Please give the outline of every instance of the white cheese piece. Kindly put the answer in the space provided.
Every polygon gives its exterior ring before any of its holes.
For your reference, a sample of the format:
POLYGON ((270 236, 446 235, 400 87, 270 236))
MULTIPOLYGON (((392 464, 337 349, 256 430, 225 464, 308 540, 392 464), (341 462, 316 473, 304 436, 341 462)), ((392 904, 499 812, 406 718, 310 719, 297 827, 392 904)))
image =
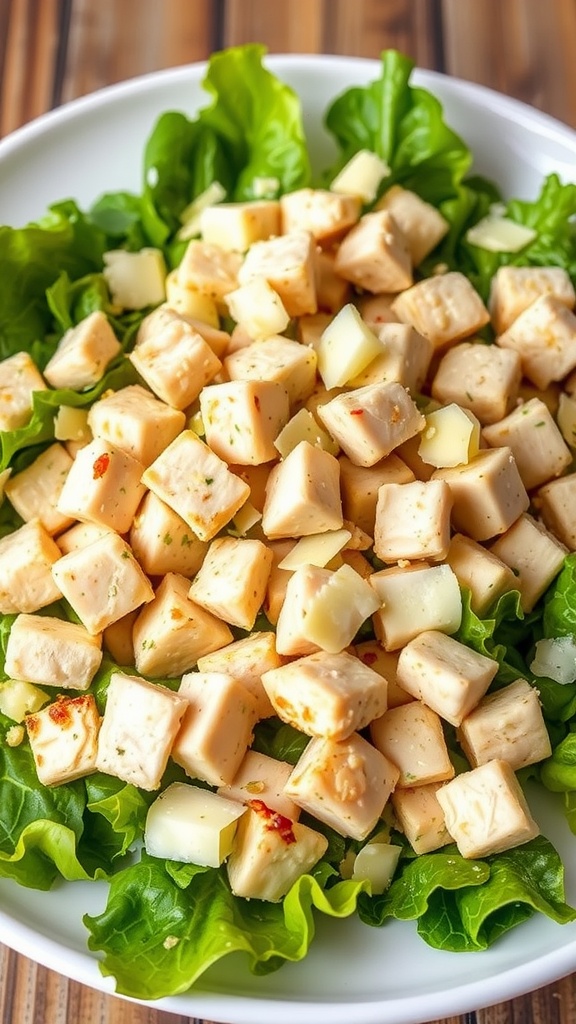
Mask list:
POLYGON ((566 443, 573 451, 576 447, 576 398, 572 395, 568 395, 564 391, 560 393, 557 415, 557 423, 559 428, 566 443))
MULTIPOLYGON (((303 609, 303 626, 302 631, 304 638, 316 647, 335 655, 351 644, 361 626, 380 606, 380 600, 368 581, 364 579, 349 565, 344 564, 329 574, 325 582, 311 597, 308 607, 303 609)), ((287 592, 286 603, 290 600, 287 592)))
POLYGON ((57 701, 35 713, 27 715, 25 722, 39 780, 43 785, 50 786, 74 780, 93 773, 97 766, 97 745, 100 726, 100 718, 94 697, 91 693, 72 697, 59 697, 57 701))
POLYGON ((311 535, 301 538, 288 554, 279 564, 279 569, 288 569, 293 571, 304 565, 312 565, 324 568, 346 545, 352 537, 350 530, 342 529, 311 535))
POLYGON ((550 678, 563 685, 576 681, 576 642, 572 636, 562 636, 554 638, 543 639, 536 642, 534 656, 530 665, 530 670, 537 676, 550 678))
POLYGON ((81 624, 43 615, 20 614, 12 625, 6 647, 5 671, 11 676, 34 683, 78 690, 87 690, 102 661, 102 639, 100 635, 90 635, 81 624))
POLYGON ((339 446, 319 424, 311 412, 307 408, 302 408, 288 421, 274 440, 274 445, 281 457, 285 459, 288 455, 301 441, 305 441, 333 455, 337 455, 339 451, 339 446))
POLYGON ((264 277, 257 277, 231 292, 225 298, 230 316, 254 340, 262 340, 285 331, 290 321, 290 317, 278 293, 264 277))
POLYGON ((231 851, 238 821, 245 810, 239 803, 207 790, 189 784, 176 782, 169 785, 151 805, 147 814, 144 835, 145 849, 149 856, 216 868, 222 864, 231 851))
POLYGON ((241 202, 209 204, 201 210, 199 217, 200 231, 203 241, 209 244, 218 246, 224 250, 243 253, 254 243, 280 234, 280 206, 277 200, 256 199, 251 201, 241 202))
POLYGON ((200 217, 203 210, 220 202, 226 197, 226 188, 217 180, 210 184, 184 208, 180 215, 180 221, 182 225, 177 234, 177 238, 182 241, 192 238, 200 233, 200 217))
POLYGON ((187 702, 183 697, 161 685, 149 682, 139 677, 114 671, 111 676, 106 698, 106 706, 98 741, 97 768, 104 773, 112 775, 147 791, 158 789, 168 761, 169 754, 187 707, 187 702))
POLYGON ((401 846, 371 840, 359 851, 354 860, 352 879, 357 881, 368 880, 371 885, 371 893, 375 895, 382 894, 390 885, 395 873, 402 850, 401 846))
POLYGON ((88 425, 88 410, 64 405, 60 405, 54 419, 54 435, 57 441, 72 441, 87 444, 92 438, 92 434, 88 425))
POLYGON ((155 306, 165 300, 165 281, 167 270, 161 250, 150 247, 146 247, 136 252, 130 252, 126 250, 114 250, 104 253, 104 277, 109 287, 113 303, 126 309, 141 309, 148 306, 155 306))
POLYGON ((449 467, 465 463, 478 454, 480 443, 480 424, 474 414, 456 404, 452 403, 426 414, 426 424, 422 432, 418 453, 424 462, 435 467, 449 467))
POLYGON ((376 636, 387 651, 396 650, 423 631, 431 629, 441 630, 449 634, 456 632, 460 625, 462 616, 462 599, 457 577, 448 565, 429 566, 425 563, 413 563, 411 567, 385 569, 371 575, 370 581, 381 601, 381 607, 375 614, 373 620, 376 636))
POLYGON ((23 722, 28 714, 36 712, 51 699, 48 694, 27 681, 19 679, 9 679, 0 684, 0 713, 19 723, 23 722))
POLYGON ((489 213, 466 232, 465 239, 470 244, 491 252, 518 252, 533 242, 537 236, 537 232, 533 229, 518 223, 507 217, 497 216, 489 213))
POLYGON ((350 159, 338 173, 329 186, 332 191, 346 195, 359 196, 364 203, 371 203, 375 198, 381 181, 391 173, 390 168, 386 162, 373 152, 362 148, 355 154, 350 159))
POLYGON ((337 314, 322 334, 318 348, 318 371, 327 389, 343 386, 364 370, 367 365, 381 353, 382 345, 371 329, 362 319, 356 307, 348 303, 337 314))
POLYGON ((219 324, 219 315, 217 303, 213 297, 205 294, 191 284, 181 281, 177 267, 168 274, 165 282, 166 292, 166 305, 179 314, 195 319, 199 323, 203 323, 218 330, 219 324))
POLYGON ((33 520, 0 539, 0 613, 7 614, 21 612, 33 612, 59 599, 62 594, 52 574, 52 567, 61 557, 60 550, 55 542, 38 520, 33 520))

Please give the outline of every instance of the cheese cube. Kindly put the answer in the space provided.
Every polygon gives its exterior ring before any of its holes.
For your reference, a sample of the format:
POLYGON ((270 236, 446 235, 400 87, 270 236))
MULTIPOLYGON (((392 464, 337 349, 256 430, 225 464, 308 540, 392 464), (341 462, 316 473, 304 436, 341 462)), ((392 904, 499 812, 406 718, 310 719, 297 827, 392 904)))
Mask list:
POLYGON ((391 173, 390 168, 377 154, 369 150, 361 149, 355 153, 339 172, 333 180, 330 187, 335 192, 359 197, 364 203, 370 203, 374 201, 381 181, 391 173))
POLYGON ((64 447, 57 443, 51 445, 28 466, 8 479, 4 488, 5 494, 22 519, 26 522, 36 518, 51 535, 57 534, 72 524, 74 519, 58 511, 57 505, 64 483, 73 461, 64 447))
POLYGON ((318 371, 327 390, 345 385, 364 370, 382 351, 382 345, 377 337, 362 319, 356 307, 348 303, 336 315, 324 330, 317 349, 318 359, 318 371))
POLYGON ((265 672, 262 678, 263 684, 279 717, 307 735, 344 741, 353 732, 361 729, 387 709, 386 680, 354 657, 344 652, 333 654, 321 651, 265 672))
POLYGON ((321 833, 272 811, 262 801, 253 801, 252 805, 240 819, 232 851, 226 865, 230 886, 233 893, 244 898, 278 902, 284 897, 299 877, 308 873, 327 850, 328 840, 321 833))
POLYGON ((426 414, 426 425, 422 433, 418 453, 423 462, 438 468, 451 467, 469 462, 478 453, 480 445, 480 425, 473 413, 455 404, 451 404, 426 414))
POLYGON ((177 267, 167 275, 165 282, 166 296, 166 305, 178 313, 197 320, 198 323, 203 323, 217 329, 219 325, 219 315, 217 305, 214 298, 200 291, 192 285, 180 280, 177 267))
POLYGON ((505 532, 512 524, 529 506, 530 502, 511 450, 508 446, 481 451, 471 462, 454 467, 437 469, 433 472, 433 479, 443 479, 449 484, 453 497, 452 518, 453 527, 479 541, 484 541, 505 532))
POLYGON ((161 402, 140 385, 130 385, 115 392, 109 393, 93 404, 89 412, 88 421, 94 436, 110 442, 125 451, 144 466, 148 466, 177 435, 184 428, 186 420, 184 413, 161 402))
POLYGON ((133 625, 133 641, 135 664, 139 673, 152 678, 175 678, 193 667, 199 657, 231 642, 232 635, 227 625, 188 598, 189 582, 185 577, 169 572, 162 579, 157 589, 153 600, 141 610, 133 625))
POLYGON ((470 591, 470 604, 473 611, 480 617, 485 617, 491 606, 506 592, 517 589, 516 577, 510 568, 496 554, 470 538, 462 534, 454 534, 450 542, 446 561, 454 572, 460 585, 470 591))
POLYGON ((390 323, 386 322, 371 325, 381 345, 381 351, 363 371, 350 381, 351 387, 360 387, 381 382, 398 382, 413 394, 421 390, 426 378, 433 351, 433 347, 430 341, 407 324, 390 323))
MULTIPOLYGON (((331 323, 333 318, 332 311, 327 311, 306 315, 299 318, 296 325, 296 338, 298 342, 317 351, 320 341, 322 335, 327 326, 331 323)), ((346 298, 344 301, 338 303, 333 311, 335 313, 345 304, 346 298)), ((316 255, 316 267, 318 268, 318 252, 316 255)), ((322 309, 328 309, 328 305, 323 305, 322 309)), ((317 281, 318 279, 318 270, 317 271, 317 281)), ((325 258, 327 254, 323 254, 325 258)))
POLYGON ((343 835, 359 840, 365 839, 376 825, 398 780, 399 771, 384 755, 358 733, 354 733, 341 741, 323 738, 312 739, 299 759, 284 790, 301 808, 343 835))
MULTIPOLYGON (((285 581, 280 580, 279 592, 275 596, 277 607, 276 618, 276 641, 278 653, 289 656, 312 654, 318 650, 318 644, 307 636, 305 619, 308 613, 309 604, 328 583, 331 577, 330 570, 310 565, 304 565, 294 572, 278 569, 287 576, 285 581)), ((265 610, 268 615, 268 610, 265 604, 265 610)))
POLYGON ((104 267, 103 274, 111 294, 113 304, 128 309, 137 310, 149 306, 155 306, 165 300, 165 287, 166 267, 161 250, 149 246, 134 252, 123 249, 109 251, 103 254, 104 267))
POLYGON ((290 452, 286 458, 271 470, 266 490, 266 498, 263 511, 262 528, 267 538, 298 537, 341 528, 343 523, 339 485, 339 464, 335 457, 303 440, 290 452))
POLYGON ((399 826, 417 855, 429 853, 451 843, 452 839, 446 828, 443 811, 437 799, 437 792, 442 783, 431 783, 427 785, 414 788, 398 788, 392 795, 391 800, 399 826))
POLYGON ((289 420, 289 403, 288 394, 284 385, 278 382, 251 380, 234 380, 205 387, 200 394, 200 406, 205 432, 206 442, 219 457, 228 463, 256 465, 275 460, 278 454, 273 441, 289 420))
POLYGON ((480 297, 464 273, 453 271, 422 280, 397 296, 391 308, 401 321, 411 324, 419 333, 430 339, 436 350, 474 334, 489 322, 489 314, 480 297))
POLYGON ((562 568, 568 549, 542 525, 530 515, 523 513, 507 531, 491 544, 490 551, 510 567, 515 577, 515 589, 520 591, 522 608, 526 613, 531 611, 562 568))
POLYGON ((389 710, 370 724, 370 737, 376 748, 382 752, 400 771, 397 788, 418 786, 451 779, 455 772, 449 756, 440 718, 434 711, 417 699, 408 703, 389 710))
POLYGON ((144 571, 150 576, 162 576, 170 572, 178 573, 191 578, 199 569, 205 556, 208 544, 199 540, 183 519, 151 491, 148 491, 137 511, 130 530, 129 541, 135 556, 144 571))
POLYGON ((572 461, 572 454, 545 403, 538 398, 533 398, 519 406, 501 421, 485 427, 483 433, 484 440, 493 448, 506 445, 510 447, 523 482, 527 490, 535 488, 562 474, 572 461))
POLYGON ((535 838, 541 831, 532 817, 522 790, 510 765, 502 760, 493 760, 470 771, 460 774, 437 791, 437 798, 444 812, 446 827, 456 843, 461 855, 466 858, 482 858, 506 851, 535 838))
POLYGON ((192 240, 188 244, 178 268, 178 280, 181 286, 194 288, 201 293, 219 302, 223 301, 228 293, 238 287, 238 273, 243 260, 239 253, 224 250, 221 246, 202 241, 192 240))
POLYGON ((262 801, 267 807, 297 822, 301 809, 283 792, 294 765, 284 761, 280 761, 265 754, 249 749, 231 783, 218 788, 218 793, 223 796, 247 804, 255 800, 262 801))
POLYGON ((411 639, 400 653, 397 674, 400 685, 417 699, 422 701, 438 714, 452 724, 458 726, 483 697, 498 671, 498 661, 475 651, 446 634, 437 630, 428 630, 411 639))
POLYGON ((353 463, 363 466, 373 466, 404 441, 418 433, 424 426, 425 420, 406 390, 397 382, 370 385, 339 395, 318 409, 319 417, 353 463))
POLYGON ((199 332, 182 316, 170 309, 160 307, 146 317, 141 323, 133 350, 129 353, 129 358, 142 378, 159 399, 179 410, 187 408, 198 396, 203 386, 211 381, 221 368, 221 362, 199 332))
POLYGON ((32 414, 33 392, 47 389, 46 383, 28 352, 19 352, 0 361, 0 430, 14 430, 27 424, 32 414))
POLYGON ((254 277, 250 282, 227 294, 226 301, 229 313, 233 320, 254 340, 261 340, 283 332, 290 322, 290 318, 278 294, 265 278, 254 277))
POLYGON ((356 226, 352 228, 341 242, 337 252, 335 264, 336 271, 346 280, 370 293, 399 292, 412 286, 412 265, 405 237, 392 215, 386 209, 365 214, 356 226))
POLYGON ((106 706, 99 736, 96 767, 100 771, 117 777, 146 791, 158 790, 167 764, 171 748, 187 708, 186 700, 180 695, 158 684, 149 682, 139 677, 114 671, 111 676, 106 698, 106 706))
POLYGON ((440 360, 431 386, 432 396, 442 404, 455 403, 471 411, 482 424, 491 424, 503 419, 514 407, 518 396, 521 379, 521 363, 519 354, 513 350, 477 342, 461 342, 448 350, 440 360))
POLYGON ((473 768, 496 759, 505 761, 516 771, 525 766, 537 763, 552 755, 550 740, 543 717, 537 690, 524 679, 519 679, 499 690, 484 697, 476 707, 462 722, 458 732, 458 738, 464 752, 473 768))
POLYGON ((576 367, 576 315, 559 299, 552 295, 544 295, 537 299, 515 319, 512 325, 496 339, 497 345, 515 350, 519 354, 524 375, 540 389, 546 388, 550 382, 562 380, 568 373, 576 367))
POLYGON ((63 556, 52 567, 54 582, 69 602, 88 632, 94 635, 144 603, 151 601, 154 595, 149 581, 135 560, 128 544, 117 534, 110 531, 84 548, 75 550, 63 556))
POLYGON ((307 231, 320 245, 331 245, 340 238, 358 221, 361 211, 361 202, 358 196, 347 196, 323 189, 303 188, 281 196, 280 203, 283 235, 295 231, 307 231))
POLYGON ((443 560, 447 554, 450 540, 450 515, 452 500, 449 485, 444 481, 429 480, 404 483, 385 483, 379 488, 375 518, 374 535, 374 548, 376 555, 385 562, 392 562, 404 559, 422 559, 443 560))
POLYGON ((77 408, 70 406, 60 405, 54 419, 54 435, 56 440, 76 443, 79 447, 89 442, 93 437, 88 425, 88 410, 83 408, 77 408))
POLYGON ((0 713, 10 718, 17 723, 22 723, 29 714, 39 711, 50 699, 48 694, 27 681, 19 679, 8 679, 0 684, 0 713))
POLYGON ((189 590, 189 598, 216 616, 242 629, 251 630, 264 599, 272 562, 272 553, 260 540, 229 537, 218 538, 212 541, 202 565, 189 590))
POLYGON ((339 451, 339 446, 319 424, 312 413, 303 407, 289 420, 274 440, 274 447, 283 459, 303 440, 328 452, 333 455, 337 455, 339 451))
POLYGON ((275 200, 265 200, 259 199, 245 202, 227 203, 219 203, 207 207, 200 213, 200 231, 204 242, 221 248, 226 251, 243 253, 255 242, 280 234, 280 204, 275 200))
POLYGON ((0 539, 0 613, 5 614, 21 612, 27 613, 36 611, 59 599, 62 595, 57 583, 52 575, 52 566, 61 558, 61 552, 55 542, 38 520, 33 520, 0 539))
POLYGON ((306 314, 315 313, 317 309, 314 268, 314 243, 312 235, 307 231, 298 230, 263 241, 255 242, 249 249, 238 272, 238 281, 243 286, 257 277, 263 277, 279 295, 286 311, 291 318, 306 314))
POLYGON ((317 356, 314 351, 296 341, 276 335, 263 340, 251 343, 227 356, 224 360, 224 369, 231 381, 268 381, 282 384, 288 393, 290 405, 305 401, 313 390, 316 379, 317 356))
POLYGON ((496 335, 507 330, 520 314, 542 295, 553 295, 565 304, 568 308, 572 308, 576 301, 576 295, 568 273, 560 267, 538 267, 501 266, 492 279, 488 306, 496 335))
POLYGON ((254 724, 257 720, 256 701, 242 683, 227 674, 216 672, 199 673, 191 672, 183 676, 178 692, 187 702, 186 714, 172 748, 172 757, 190 777, 205 781, 215 786, 231 783, 235 776, 252 741, 254 724))
POLYGON ((253 696, 256 702, 259 719, 269 717, 275 713, 262 683, 262 675, 268 670, 279 667, 283 662, 276 648, 276 635, 269 631, 257 631, 227 645, 209 654, 202 655, 198 660, 197 665, 200 672, 223 672, 239 680, 253 696))
POLYGON ((144 836, 145 849, 149 856, 215 868, 219 867, 231 852, 238 821, 245 809, 237 802, 225 798, 211 791, 184 783, 176 782, 168 786, 150 806, 147 814, 144 836))
POLYGON ((274 555, 263 608, 266 617, 271 624, 276 625, 285 597, 288 582, 292 574, 290 570, 279 569, 279 564, 295 545, 295 541, 279 541, 269 541, 268 546, 274 555))
POLYGON ((30 682, 70 689, 87 690, 100 665, 102 658, 102 639, 100 635, 91 636, 82 625, 49 616, 26 614, 20 614, 12 625, 6 646, 5 671, 14 678, 26 680, 30 682))
MULTIPOLYGON (((352 533, 348 528, 310 535, 299 540, 279 565, 282 569, 296 570, 307 565, 325 568, 352 542, 352 533)), ((367 546, 371 546, 369 538, 367 546)))
POLYGON ((384 677, 387 681, 387 701, 388 709, 408 703, 414 699, 411 694, 401 688, 397 679, 397 666, 399 655, 397 651, 390 652, 384 650, 377 640, 367 640, 354 645, 349 651, 357 657, 366 665, 384 677))
POLYGON ((110 528, 101 526, 99 524, 87 522, 78 522, 56 538, 56 542, 61 553, 65 554, 85 547, 93 541, 101 537, 110 532, 110 528))
POLYGON ((430 566, 425 563, 414 563, 409 567, 395 567, 374 573, 369 580, 382 602, 380 610, 375 613, 373 620, 376 636, 387 651, 399 649, 424 630, 437 629, 449 634, 456 632, 461 622, 462 612, 461 594, 456 576, 448 565, 430 566))
POLYGON ((107 365, 121 350, 121 346, 105 314, 100 309, 91 313, 63 335, 54 354, 48 362, 44 370, 44 376, 52 388, 70 388, 80 390, 94 386, 104 375, 107 365))
POLYGON ((226 525, 247 499, 250 489, 246 484, 230 471, 224 462, 191 430, 184 430, 143 473, 142 482, 186 522, 201 541, 208 541, 226 525))
POLYGON ((432 204, 425 202, 415 192, 393 184, 382 196, 374 208, 387 210, 393 217, 405 238, 413 266, 418 266, 422 261, 439 243, 449 230, 449 223, 432 204))
POLYGON ((576 473, 570 473, 556 480, 552 481, 539 489, 537 497, 537 507, 545 525, 557 538, 571 550, 576 550, 576 525, 573 512, 576 500, 576 473))
POLYGON ((358 307, 365 322, 371 325, 381 325, 385 323, 398 323, 398 317, 393 313, 391 308, 395 298, 394 293, 387 293, 372 295, 366 293, 359 296, 356 299, 358 307))
POLYGON ((414 480, 414 474, 396 454, 390 454, 381 461, 370 467, 358 466, 345 455, 339 456, 340 470, 340 478, 343 512, 346 519, 350 520, 369 535, 373 537, 379 487, 385 484, 403 484, 414 480))
POLYGON ((26 716, 25 722, 39 780, 43 785, 50 786, 72 781, 93 773, 97 767, 97 747, 100 724, 100 718, 94 697, 91 693, 72 697, 60 697, 54 702, 40 711, 26 716))
POLYGON ((71 466, 57 502, 57 510, 67 516, 96 523, 122 533, 129 531, 138 506, 145 490, 141 480, 143 465, 114 444, 101 438, 95 439, 79 451, 71 466))

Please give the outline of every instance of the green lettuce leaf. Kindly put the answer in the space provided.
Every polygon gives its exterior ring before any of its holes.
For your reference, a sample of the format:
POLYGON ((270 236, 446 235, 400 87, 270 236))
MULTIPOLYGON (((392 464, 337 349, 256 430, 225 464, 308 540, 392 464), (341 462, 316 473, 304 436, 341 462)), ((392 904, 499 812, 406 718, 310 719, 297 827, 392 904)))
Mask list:
POLYGON ((107 906, 102 914, 83 918, 90 933, 89 948, 104 953, 101 969, 104 976, 115 976, 117 992, 147 999, 153 999, 186 991, 213 964, 230 953, 241 951, 247 954, 250 968, 257 975, 277 970, 285 961, 298 961, 306 955, 314 936, 313 909, 330 916, 342 918, 354 913, 359 892, 366 886, 352 882, 342 882, 325 892, 311 875, 300 877, 281 904, 236 899, 231 893, 223 870, 191 871, 179 877, 185 888, 174 880, 163 862, 146 858, 112 878, 107 906))

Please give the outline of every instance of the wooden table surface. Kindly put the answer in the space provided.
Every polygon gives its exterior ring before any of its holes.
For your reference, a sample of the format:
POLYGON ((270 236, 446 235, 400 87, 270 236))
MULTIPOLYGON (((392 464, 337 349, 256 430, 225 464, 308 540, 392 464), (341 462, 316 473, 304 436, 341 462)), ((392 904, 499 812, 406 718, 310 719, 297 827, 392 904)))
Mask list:
MULTIPOLYGON (((377 57, 382 49, 393 46, 412 56, 420 65, 479 82, 526 101, 576 127, 576 63, 573 56, 576 37, 576 0, 0 0, 0 135, 4 135, 53 107, 106 85, 146 72, 205 59, 212 50, 249 41, 263 41, 271 52, 320 52, 377 57)), ((193 1020, 93 992, 0 946, 0 1020, 5 1024, 184 1024, 193 1020)), ((441 1024, 572 1024, 576 1021, 576 978, 575 974, 545 988, 502 1004, 445 1020, 441 1024)))

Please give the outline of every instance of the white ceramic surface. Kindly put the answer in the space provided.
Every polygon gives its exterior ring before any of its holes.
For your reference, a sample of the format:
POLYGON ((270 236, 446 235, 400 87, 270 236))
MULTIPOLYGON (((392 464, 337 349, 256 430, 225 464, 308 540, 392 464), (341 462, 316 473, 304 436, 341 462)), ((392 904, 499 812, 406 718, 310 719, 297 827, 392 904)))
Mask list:
MULTIPOLYGON (((411 1024, 459 1013, 510 998, 576 970, 576 925, 561 927, 539 916, 504 937, 487 953, 447 954, 432 950, 419 941, 413 924, 392 923, 382 929, 371 929, 355 921, 318 920, 316 941, 306 960, 265 978, 253 978, 239 954, 211 969, 196 990, 154 1005, 180 1014, 237 1024, 292 1024, 296 1018, 300 1024, 411 1024)), ((49 202, 74 196, 84 207, 103 192, 120 188, 140 191, 141 150, 157 116, 166 109, 192 111, 207 100, 200 87, 204 67, 192 66, 149 75, 79 100, 28 125, 0 143, 0 222, 18 226, 41 215, 49 202)), ((505 192, 528 198, 536 195, 543 175, 556 170, 564 180, 576 180, 576 132, 521 104, 485 89, 429 72, 417 72, 413 80, 434 92, 444 103, 448 122, 466 139, 476 155, 476 169, 498 181, 505 192)), ((50 894, 29 891, 0 879, 0 940, 39 962, 88 985, 112 992, 112 981, 101 977, 95 957, 87 953, 82 913, 96 913, 104 907, 106 891, 102 884, 62 885, 50 894)), ((331 142, 318 126, 329 100, 348 86, 376 78, 377 66, 373 61, 346 58, 281 56, 268 58, 269 67, 297 89, 305 103, 307 128, 315 161, 325 164, 331 151, 331 142)), ((534 809, 544 831, 554 842, 566 862, 568 898, 576 900, 576 843, 563 819, 558 800, 546 794, 534 794, 534 809)))

